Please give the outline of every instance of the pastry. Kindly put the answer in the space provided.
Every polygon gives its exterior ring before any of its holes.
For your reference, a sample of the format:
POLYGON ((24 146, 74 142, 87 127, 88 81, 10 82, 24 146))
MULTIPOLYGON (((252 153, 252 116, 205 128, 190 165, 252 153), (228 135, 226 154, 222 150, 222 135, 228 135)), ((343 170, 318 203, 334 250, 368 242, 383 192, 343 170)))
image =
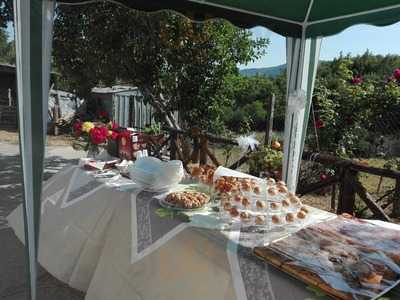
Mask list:
POLYGON ((255 217, 255 224, 258 225, 264 225, 265 223, 265 217, 263 216, 259 216, 261 215, 255 217))
POLYGON ((225 202, 223 205, 224 210, 226 211, 230 211, 230 210, 232 207, 231 203, 229 202, 225 202))
POLYGON ((297 213, 297 217, 300 219, 305 219, 307 215, 303 210, 301 210, 297 213))
POLYGON ((276 196, 278 194, 278 190, 274 187, 272 187, 268 189, 268 195, 274 197, 272 196, 276 196))
POLYGON ((248 182, 242 182, 241 186, 244 191, 250 191, 251 187, 251 184, 248 182))
POLYGON ((278 181, 276 184, 279 186, 286 186, 286 183, 283 181, 278 181))
POLYGON ((231 213, 229 214, 233 217, 237 217, 239 216, 239 212, 237 208, 236 207, 232 207, 229 212, 231 213))
POLYGON ((243 196, 239 194, 238 194, 234 196, 234 201, 237 202, 241 202, 243 198, 243 196))
POLYGON ((273 201, 270 205, 270 208, 273 210, 278 210, 280 207, 280 203, 274 202, 273 201))
POLYGON ((260 186, 256 185, 255 187, 254 185, 253 192, 258 195, 261 193, 261 189, 260 186))
POLYGON ((309 211, 307 207, 303 206, 300 208, 300 211, 302 211, 307 214, 308 212, 309 214, 309 211))
POLYGON ((258 200, 256 202, 256 207, 259 209, 265 209, 266 205, 266 203, 264 201, 258 200))
POLYGON ((278 191, 281 193, 287 193, 288 191, 287 187, 283 185, 279 186, 278 187, 278 191))
POLYGON ((288 198, 290 203, 294 204, 295 205, 300 203, 300 199, 296 196, 289 196, 288 198))
POLYGON ((247 212, 241 212, 240 214, 240 218, 241 220, 246 222, 250 220, 250 214, 247 212))
POLYGON ((282 201, 282 206, 285 207, 289 207, 290 206, 290 202, 286 199, 282 201))
POLYGON ((380 284, 383 278, 383 276, 381 275, 379 275, 374 272, 373 272, 362 278, 361 277, 361 281, 364 283, 375 285, 376 285, 380 284))
POLYGON ((281 224, 282 222, 281 218, 279 216, 273 215, 275 216, 272 216, 271 220, 273 224, 281 224))
POLYGON ((243 197, 242 200, 242 205, 245 207, 249 207, 251 203, 249 199, 247 197, 243 197))
POLYGON ((191 171, 191 173, 192 177, 197 178, 201 177, 199 176, 202 175, 203 171, 201 167, 193 167, 191 171))
POLYGON ((268 178, 267 180, 267 184, 270 185, 274 185, 275 183, 275 179, 271 178, 268 178))
POLYGON ((288 213, 285 218, 288 223, 290 223, 294 222, 295 218, 294 214, 292 213, 288 213))

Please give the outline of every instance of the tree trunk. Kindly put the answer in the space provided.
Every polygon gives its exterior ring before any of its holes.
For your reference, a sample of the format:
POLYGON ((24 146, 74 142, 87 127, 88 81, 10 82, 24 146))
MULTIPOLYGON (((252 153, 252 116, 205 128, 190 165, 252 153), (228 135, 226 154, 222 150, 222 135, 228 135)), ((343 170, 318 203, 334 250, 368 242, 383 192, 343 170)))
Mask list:
POLYGON ((337 214, 346 213, 353 215, 354 211, 355 199, 356 192, 354 187, 357 179, 357 171, 352 170, 348 169, 344 171, 340 185, 339 197, 339 201, 337 210, 337 214))

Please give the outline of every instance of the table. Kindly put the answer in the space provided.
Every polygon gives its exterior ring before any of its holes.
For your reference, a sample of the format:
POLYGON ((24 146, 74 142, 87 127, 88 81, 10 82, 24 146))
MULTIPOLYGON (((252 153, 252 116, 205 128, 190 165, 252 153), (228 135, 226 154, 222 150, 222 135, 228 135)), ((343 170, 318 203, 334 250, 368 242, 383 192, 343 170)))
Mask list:
MULTIPOLYGON (((316 294, 305 285, 259 260, 252 255, 250 247, 243 246, 249 242, 249 236, 239 232, 223 232, 219 230, 202 228, 183 221, 179 218, 173 218, 160 208, 154 194, 137 189, 120 191, 128 181, 120 177, 104 180, 95 179, 93 172, 88 172, 77 166, 69 166, 46 182, 43 189, 41 231, 39 248, 39 262, 54 276, 74 288, 86 292, 85 300, 134 299, 164 300, 195 299, 226 299, 255 300, 264 299, 279 300, 288 299, 299 300, 316 298, 316 294)), ((18 238, 24 241, 22 207, 19 207, 9 215, 8 220, 18 238)), ((329 299, 323 296, 317 299, 329 299)))

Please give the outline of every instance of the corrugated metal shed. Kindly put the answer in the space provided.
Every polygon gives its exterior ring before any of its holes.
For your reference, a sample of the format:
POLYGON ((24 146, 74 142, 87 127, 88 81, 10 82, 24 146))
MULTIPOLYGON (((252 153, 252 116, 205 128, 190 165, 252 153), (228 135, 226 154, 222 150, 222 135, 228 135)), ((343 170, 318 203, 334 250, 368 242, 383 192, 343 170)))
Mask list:
POLYGON ((152 123, 153 121, 153 110, 151 105, 144 103, 142 94, 140 92, 137 87, 125 86, 114 86, 110 88, 92 88, 92 95, 101 100, 104 107, 113 117, 113 120, 123 127, 143 128, 152 123))

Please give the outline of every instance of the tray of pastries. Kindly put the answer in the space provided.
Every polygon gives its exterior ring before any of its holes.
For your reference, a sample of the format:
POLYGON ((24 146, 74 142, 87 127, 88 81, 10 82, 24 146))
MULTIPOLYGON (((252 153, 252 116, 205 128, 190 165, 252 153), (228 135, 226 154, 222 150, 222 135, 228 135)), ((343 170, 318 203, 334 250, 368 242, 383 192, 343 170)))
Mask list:
POLYGON ((309 209, 301 203, 300 199, 295 194, 288 191, 286 184, 282 181, 277 182, 273 179, 263 179, 251 177, 240 177, 223 175, 217 178, 214 183, 213 188, 213 199, 220 204, 221 217, 229 223, 234 223, 239 222, 244 226, 261 226, 267 228, 290 226, 301 226, 307 218, 309 214, 309 209))
POLYGON ((276 241, 265 247, 254 248, 255 254, 269 263, 308 284, 315 286, 335 299, 352 300, 377 299, 399 283, 400 279, 400 230, 391 229, 349 216, 340 216, 332 220, 315 224, 302 229, 286 238, 276 241))

